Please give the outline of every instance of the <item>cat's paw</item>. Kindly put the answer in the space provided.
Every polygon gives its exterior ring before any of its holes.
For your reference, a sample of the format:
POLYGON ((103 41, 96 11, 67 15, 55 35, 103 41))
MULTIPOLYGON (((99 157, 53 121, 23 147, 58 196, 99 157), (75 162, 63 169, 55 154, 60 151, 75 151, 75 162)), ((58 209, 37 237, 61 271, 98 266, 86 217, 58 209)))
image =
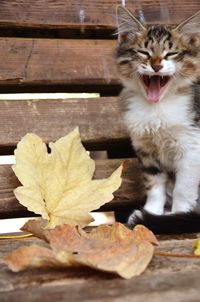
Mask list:
POLYGON ((142 219, 143 221, 143 215, 142 211, 138 210, 135 210, 129 217, 126 225, 127 225, 128 228, 133 229, 140 221, 140 224, 142 219))

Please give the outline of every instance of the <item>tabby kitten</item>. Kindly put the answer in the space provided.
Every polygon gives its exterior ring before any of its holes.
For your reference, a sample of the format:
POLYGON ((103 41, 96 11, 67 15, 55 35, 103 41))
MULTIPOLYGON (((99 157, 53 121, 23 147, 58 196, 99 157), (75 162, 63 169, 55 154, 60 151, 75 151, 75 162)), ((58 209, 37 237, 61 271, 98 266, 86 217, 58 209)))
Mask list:
POLYGON ((116 58, 118 71, 124 87, 120 100, 123 107, 125 123, 129 131, 133 146, 142 165, 146 190, 147 199, 143 209, 134 211, 128 219, 128 226, 132 227, 138 223, 142 223, 159 233, 165 232, 172 233, 200 231, 200 215, 198 211, 199 202, 200 162, 200 87, 197 83, 198 75, 200 75, 200 11, 176 27, 160 26, 147 26, 138 21, 125 7, 119 6, 117 11, 118 21, 118 33, 119 41, 116 58), (165 207, 168 195, 172 200, 170 214, 165 214, 165 207))

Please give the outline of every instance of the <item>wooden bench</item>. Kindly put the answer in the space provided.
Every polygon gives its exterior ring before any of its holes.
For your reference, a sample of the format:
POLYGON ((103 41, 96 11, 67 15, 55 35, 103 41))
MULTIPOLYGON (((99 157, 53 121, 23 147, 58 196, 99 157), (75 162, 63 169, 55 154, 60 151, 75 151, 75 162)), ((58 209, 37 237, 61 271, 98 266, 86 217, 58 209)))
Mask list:
MULTIPOLYGON (((18 141, 28 132, 33 132, 41 136, 47 143, 65 135, 75 127, 79 126, 83 142, 87 149, 93 151, 107 151, 108 159, 96 160, 97 169, 95 177, 100 178, 108 175, 124 160, 122 187, 115 193, 114 200, 103 207, 99 211, 115 211, 118 216, 126 215, 127 211, 144 202, 144 195, 139 164, 131 148, 128 135, 122 121, 117 96, 121 88, 115 68, 113 56, 116 44, 116 36, 112 35, 115 29, 115 10, 120 1, 112 0, 84 0, 80 1, 64 0, 40 0, 36 1, 14 0, 6 1, 2 0, 0 10, 0 93, 35 92, 94 92, 100 94, 100 98, 40 100, 0 100, 0 155, 12 155, 18 141)), ((14 248, 39 242, 36 238, 0 240, 0 302, 23 301, 29 302, 46 301, 94 301, 98 302, 159 301, 199 301, 200 263, 198 259, 191 259, 156 256, 145 273, 139 277, 127 281, 111 275, 84 269, 52 270, 31 270, 16 274, 9 271, 3 261, 3 256, 14 248)), ((175 24, 200 9, 200 0, 154 1, 135 1, 127 0, 126 5, 139 17, 149 23, 160 23, 175 24)), ((9 165, 0 165, 0 219, 33 216, 14 198, 13 191, 19 184, 9 165)), ((159 250, 190 252, 193 240, 198 234, 180 237, 162 237, 159 250)))

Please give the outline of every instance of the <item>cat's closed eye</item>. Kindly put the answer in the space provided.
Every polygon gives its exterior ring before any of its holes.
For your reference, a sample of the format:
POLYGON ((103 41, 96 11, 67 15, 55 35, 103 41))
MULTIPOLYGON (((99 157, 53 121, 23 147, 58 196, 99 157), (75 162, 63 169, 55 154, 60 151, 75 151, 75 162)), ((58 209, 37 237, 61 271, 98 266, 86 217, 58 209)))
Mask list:
POLYGON ((170 58, 174 58, 180 53, 177 51, 173 52, 169 52, 166 54, 165 54, 164 58, 166 59, 170 58))
MULTIPOLYGON (((165 54, 164 59, 171 59, 176 57, 179 53, 178 51, 173 51, 175 52, 169 52, 165 54)), ((141 50, 137 50, 137 53, 143 57, 149 59, 151 58, 151 56, 149 52, 147 51, 141 50)))
POLYGON ((140 56, 141 54, 141 56, 149 59, 151 56, 148 51, 139 50, 137 51, 140 56))

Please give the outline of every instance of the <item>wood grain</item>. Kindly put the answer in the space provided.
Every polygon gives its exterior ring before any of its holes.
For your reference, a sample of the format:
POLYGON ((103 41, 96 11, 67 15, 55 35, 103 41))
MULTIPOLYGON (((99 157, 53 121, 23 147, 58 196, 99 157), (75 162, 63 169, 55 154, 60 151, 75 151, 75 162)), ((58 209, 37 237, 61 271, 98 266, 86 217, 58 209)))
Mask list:
POLYGON ((56 39, 10 38, 0 38, 0 51, 1 55, 0 66, 0 88, 6 86, 11 88, 17 86, 22 88, 42 86, 46 87, 48 92, 48 87, 56 86, 65 87, 66 93, 70 87, 74 87, 74 92, 76 92, 76 87, 82 87, 83 92, 87 92, 87 86, 90 86, 90 91, 94 92, 101 90, 101 86, 105 87, 115 86, 119 87, 120 83, 118 74, 116 70, 114 55, 118 43, 114 40, 90 40, 56 39))
MULTIPOLYGON (((36 238, 28 238, 30 239, 12 240, 0 240, 0 298, 1 302, 15 302, 20 301, 33 302, 46 302, 57 301, 61 302, 68 301, 78 302, 83 301, 108 302, 138 302, 142 301, 155 302, 160 302, 177 301, 186 302, 190 301, 199 302, 200 263, 199 259, 175 258, 155 256, 146 271, 140 276, 128 280, 124 280, 113 275, 97 272, 86 268, 74 269, 70 268, 61 270, 46 269, 36 269, 18 273, 11 273, 3 262, 3 258, 5 254, 20 246, 34 244, 44 244, 36 238)), ((191 249, 193 240, 186 239, 182 240, 169 240, 161 241, 159 246, 155 249, 170 252, 191 253, 191 249)))
POLYGON ((114 61, 113 58, 116 41, 98 40, 74 40, 52 39, 40 39, 18 38, 0 38, 0 51, 1 55, 0 66, 0 85, 15 85, 17 84, 22 86, 33 85, 82 85, 86 84, 93 85, 105 85, 118 84, 114 61))
MULTIPOLYGON (((111 211, 115 210, 132 208, 140 203, 144 200, 144 194, 139 163, 136 159, 129 160, 128 159, 124 160, 100 160, 96 161, 96 171, 94 176, 96 179, 101 178, 108 177, 123 161, 123 175, 122 173, 123 181, 121 186, 114 194, 114 199, 109 203, 103 206, 100 210, 105 211, 111 211)), ((13 189, 19 186, 20 184, 9 165, 2 165, 0 168, 0 218, 17 217, 30 216, 34 214, 26 210, 15 198, 13 193, 13 189)))
MULTIPOLYGON (((1 0, 0 21, 0 26, 15 27, 44 28, 78 28, 82 29, 87 28, 93 28, 97 29, 102 28, 115 28, 116 24, 115 18, 116 8, 121 2, 117 0, 85 0, 79 1, 67 0, 58 0, 54 1, 50 0, 28 0, 30 1, 22 0, 1 0)), ((143 21, 150 23, 178 23, 200 9, 200 4, 199 0, 155 0, 152 4, 152 0, 136 0, 138 1, 127 0, 125 5, 129 8, 143 21)))
POLYGON ((40 135, 45 142, 54 141, 60 137, 65 135, 79 125, 82 140, 89 149, 106 149, 113 143, 121 142, 121 144, 126 140, 128 140, 128 135, 125 128, 120 111, 118 99, 113 97, 101 97, 103 98, 87 99, 75 99, 45 100, 10 100, 0 101, 0 148, 8 146, 15 146, 17 143, 26 133, 31 132, 40 135))

